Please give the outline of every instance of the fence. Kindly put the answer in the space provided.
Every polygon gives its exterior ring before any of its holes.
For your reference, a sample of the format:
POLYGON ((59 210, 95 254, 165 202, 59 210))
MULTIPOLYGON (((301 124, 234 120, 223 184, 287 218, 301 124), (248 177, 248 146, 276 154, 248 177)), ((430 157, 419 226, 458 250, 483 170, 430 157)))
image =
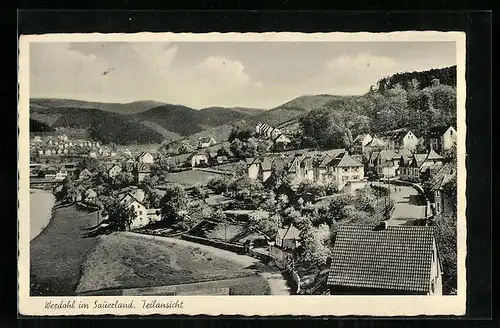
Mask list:
POLYGON ((231 243, 213 240, 201 237, 197 237, 185 234, 181 235, 182 239, 193 242, 222 249, 238 253, 244 253, 246 248, 242 245, 231 243))
POLYGON ((194 167, 193 170, 203 171, 211 173, 219 174, 223 175, 234 176, 234 173, 232 172, 223 171, 214 169, 206 168, 204 168, 194 167))

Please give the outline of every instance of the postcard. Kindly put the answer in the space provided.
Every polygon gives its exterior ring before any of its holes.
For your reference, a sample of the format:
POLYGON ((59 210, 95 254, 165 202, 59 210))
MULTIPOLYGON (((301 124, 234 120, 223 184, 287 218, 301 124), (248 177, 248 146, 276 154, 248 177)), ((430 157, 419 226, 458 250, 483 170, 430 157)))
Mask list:
POLYGON ((67 34, 21 35, 19 41, 19 127, 18 286, 19 314, 36 316, 194 314, 216 315, 401 316, 466 314, 466 207, 465 32, 410 31, 385 33, 205 33, 67 34))

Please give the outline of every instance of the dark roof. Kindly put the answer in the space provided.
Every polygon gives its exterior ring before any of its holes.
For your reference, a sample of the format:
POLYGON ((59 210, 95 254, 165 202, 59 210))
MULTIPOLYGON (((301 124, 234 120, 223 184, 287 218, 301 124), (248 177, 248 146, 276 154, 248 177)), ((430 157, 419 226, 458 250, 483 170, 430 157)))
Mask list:
POLYGON ((140 172, 150 172, 151 170, 150 165, 146 163, 138 163, 137 167, 137 171, 140 172))
MULTIPOLYGON (((450 125, 445 125, 447 126, 442 126, 432 127, 429 132, 429 136, 432 137, 441 137, 450 127, 450 125)), ((454 126, 453 128, 455 129, 454 126)))
POLYGON ((262 170, 266 171, 270 171, 272 168, 272 166, 274 159, 270 157, 264 157, 261 164, 262 170))
POLYGON ((441 168, 434 176, 430 182, 432 191, 433 190, 438 190, 442 188, 444 184, 445 184, 449 181, 455 176, 456 176, 456 167, 454 163, 450 162, 449 162, 445 164, 441 167, 441 168))
POLYGON ((341 167, 360 167, 364 166, 363 164, 358 161, 354 159, 346 153, 345 152, 342 156, 338 156, 328 163, 328 166, 341 167))
POLYGON ((382 230, 377 230, 372 226, 350 225, 340 225, 333 249, 331 267, 328 279, 328 285, 370 288, 419 292, 427 293, 429 289, 434 236, 433 226, 390 226, 382 230))
POLYGON ((382 138, 387 139, 393 140, 397 140, 399 141, 403 139, 410 131, 410 130, 405 128, 401 128, 401 129, 392 130, 384 132, 380 134, 382 138))
POLYGON ((200 137, 199 140, 199 142, 204 143, 209 143, 213 138, 214 142, 216 140, 212 137, 200 137))

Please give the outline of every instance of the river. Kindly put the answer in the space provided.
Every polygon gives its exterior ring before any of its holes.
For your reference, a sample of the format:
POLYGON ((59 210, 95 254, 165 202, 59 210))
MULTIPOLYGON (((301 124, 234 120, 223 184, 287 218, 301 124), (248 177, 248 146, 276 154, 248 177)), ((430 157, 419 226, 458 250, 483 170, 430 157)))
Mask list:
POLYGON ((50 221, 52 214, 52 209, 55 203, 55 198, 52 192, 44 190, 34 189, 30 189, 30 241, 40 234, 50 221))

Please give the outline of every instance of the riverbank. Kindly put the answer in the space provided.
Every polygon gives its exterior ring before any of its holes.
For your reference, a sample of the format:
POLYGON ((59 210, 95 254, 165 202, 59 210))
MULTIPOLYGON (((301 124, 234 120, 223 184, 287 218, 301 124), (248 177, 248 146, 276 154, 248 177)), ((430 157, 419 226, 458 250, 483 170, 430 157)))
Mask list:
POLYGON ((53 218, 39 235, 30 242, 30 295, 35 296, 66 296, 73 295, 79 282, 81 265, 89 254, 93 252, 97 243, 97 237, 86 237, 86 229, 96 224, 97 216, 96 212, 89 212, 77 209, 73 205, 68 206, 60 206, 55 208, 53 218))
POLYGON ((46 227, 52 219, 52 210, 55 204, 55 198, 51 191, 44 190, 38 189, 30 189, 30 218, 29 216, 30 224, 30 241, 37 237, 46 227))

